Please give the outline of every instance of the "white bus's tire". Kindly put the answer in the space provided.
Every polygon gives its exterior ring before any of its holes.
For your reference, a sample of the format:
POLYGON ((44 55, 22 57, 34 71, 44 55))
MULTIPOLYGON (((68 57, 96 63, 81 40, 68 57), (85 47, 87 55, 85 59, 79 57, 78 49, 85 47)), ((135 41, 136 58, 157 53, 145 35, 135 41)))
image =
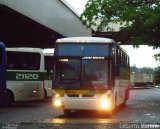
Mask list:
POLYGON ((125 100, 124 101, 121 105, 121 106, 123 109, 126 105, 127 97, 125 92, 125 100))
POLYGON ((14 101, 14 97, 13 93, 9 90, 7 90, 5 97, 5 104, 6 106, 10 106, 14 101))
POLYGON ((44 101, 47 97, 47 92, 45 88, 44 91, 44 99, 43 97, 44 101))
POLYGON ((123 103, 122 104, 123 109, 126 105, 126 101, 127 101, 129 97, 129 93, 127 92, 130 92, 126 90, 125 95, 125 99, 123 103))
POLYGON ((63 112, 65 116, 70 116, 71 114, 71 110, 67 109, 64 109, 63 112))

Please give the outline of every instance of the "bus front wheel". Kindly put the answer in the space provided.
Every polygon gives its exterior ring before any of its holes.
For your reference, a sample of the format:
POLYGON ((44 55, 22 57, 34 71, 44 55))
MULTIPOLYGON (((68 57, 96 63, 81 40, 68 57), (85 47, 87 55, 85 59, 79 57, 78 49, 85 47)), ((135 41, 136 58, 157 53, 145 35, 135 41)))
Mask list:
POLYGON ((71 114, 71 110, 67 109, 64 109, 63 112, 65 116, 70 116, 71 114))
POLYGON ((43 99, 44 101, 47 97, 47 92, 45 88, 44 91, 44 95, 43 99))
POLYGON ((8 106, 9 106, 13 103, 14 99, 13 93, 10 91, 6 91, 5 98, 5 105, 8 106))

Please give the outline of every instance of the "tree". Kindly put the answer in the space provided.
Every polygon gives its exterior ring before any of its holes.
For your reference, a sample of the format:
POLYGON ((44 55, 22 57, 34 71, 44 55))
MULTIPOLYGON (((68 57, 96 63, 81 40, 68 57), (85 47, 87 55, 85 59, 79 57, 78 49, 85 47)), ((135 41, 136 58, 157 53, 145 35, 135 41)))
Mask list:
POLYGON ((160 53, 156 54, 154 56, 155 60, 160 62, 160 53))
POLYGON ((131 66, 130 69, 131 72, 145 74, 153 74, 154 73, 154 69, 149 67, 138 68, 135 66, 131 66))
POLYGON ((88 0, 88 1, 85 7, 86 7, 80 18, 83 24, 89 27, 93 26, 96 27, 96 31, 111 31, 111 29, 109 25, 110 23, 119 24, 121 25, 120 29, 120 33, 129 40, 128 42, 132 43, 135 45, 139 45, 146 44, 155 48, 156 48, 160 47, 160 15, 160 0, 88 0))
POLYGON ((156 84, 160 84, 160 67, 157 67, 154 72, 154 81, 156 84))

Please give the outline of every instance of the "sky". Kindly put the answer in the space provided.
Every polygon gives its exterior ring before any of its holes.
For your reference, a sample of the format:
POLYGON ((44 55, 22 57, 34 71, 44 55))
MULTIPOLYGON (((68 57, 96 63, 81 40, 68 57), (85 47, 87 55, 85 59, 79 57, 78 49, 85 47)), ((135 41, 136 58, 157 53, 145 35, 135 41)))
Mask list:
MULTIPOLYGON (((148 47, 147 45, 143 45, 136 49, 134 49, 132 45, 125 45, 127 46, 122 46, 123 49, 126 50, 126 51, 130 57, 130 64, 131 66, 135 65, 135 66, 140 68, 145 67, 150 67, 154 68, 158 66, 159 64, 160 66, 160 63, 156 61, 154 57, 152 56, 158 53, 160 53, 160 49, 153 50, 152 47, 148 47)), ((66 0, 66 2, 70 5, 80 14, 82 13, 85 8, 85 4, 87 3, 87 0, 66 0)))
POLYGON ((131 45, 121 45, 121 46, 125 51, 126 49, 126 51, 130 58, 130 65, 132 66, 134 65, 140 68, 145 67, 150 67, 154 68, 158 66, 160 64, 157 60, 156 62, 155 58, 152 56, 158 53, 160 53, 160 49, 153 50, 153 48, 151 47, 146 46, 148 45, 140 45, 140 47, 138 48, 133 48, 133 46, 131 45))
POLYGON ((78 13, 81 14, 85 8, 85 4, 86 4, 88 0, 64 0, 71 5, 75 10, 77 10, 78 13))

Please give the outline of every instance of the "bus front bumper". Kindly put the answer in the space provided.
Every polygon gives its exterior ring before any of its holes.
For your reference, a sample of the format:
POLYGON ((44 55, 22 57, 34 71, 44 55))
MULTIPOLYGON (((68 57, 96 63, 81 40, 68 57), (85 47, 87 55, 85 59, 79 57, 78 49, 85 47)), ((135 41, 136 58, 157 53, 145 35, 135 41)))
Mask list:
POLYGON ((53 98, 53 104, 55 108, 65 109, 74 110, 96 110, 111 111, 112 109, 112 102, 110 98, 65 98, 61 97, 63 98, 59 97, 61 98, 53 98))

